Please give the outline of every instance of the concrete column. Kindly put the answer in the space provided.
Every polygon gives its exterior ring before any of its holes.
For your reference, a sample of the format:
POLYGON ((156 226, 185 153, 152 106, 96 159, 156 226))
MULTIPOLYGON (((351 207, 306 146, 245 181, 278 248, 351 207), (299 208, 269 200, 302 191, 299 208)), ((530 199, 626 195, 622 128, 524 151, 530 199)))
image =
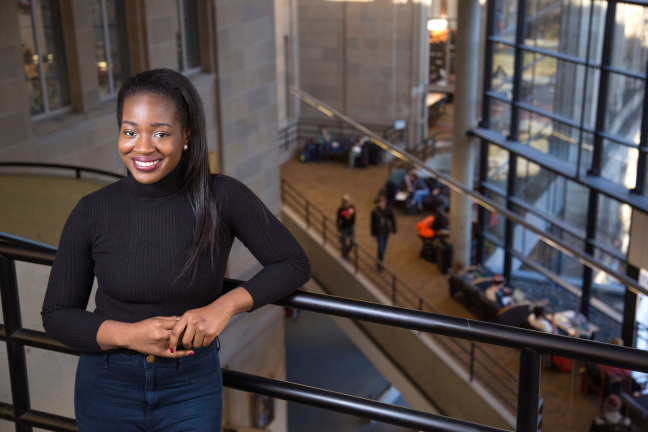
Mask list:
POLYGON ((429 79, 429 33, 427 30, 427 24, 429 12, 428 5, 424 2, 411 4, 412 12, 411 37, 412 41, 411 80, 411 94, 410 117, 408 121, 408 136, 406 140, 409 149, 415 149, 419 142, 428 134, 427 127, 428 110, 425 102, 426 92, 426 85, 429 79))
MULTIPOLYGON (((453 143, 452 177, 468 188, 472 188, 474 179, 475 163, 477 152, 477 139, 467 136, 466 132, 476 124, 477 94, 479 72, 480 8, 479 0, 463 0, 457 12, 458 22, 455 62, 456 61, 454 134, 453 143)), ((451 195, 451 217, 450 224, 453 249, 453 258, 455 262, 460 260, 466 263, 470 263, 471 246, 472 206, 470 200, 453 191, 451 195)))

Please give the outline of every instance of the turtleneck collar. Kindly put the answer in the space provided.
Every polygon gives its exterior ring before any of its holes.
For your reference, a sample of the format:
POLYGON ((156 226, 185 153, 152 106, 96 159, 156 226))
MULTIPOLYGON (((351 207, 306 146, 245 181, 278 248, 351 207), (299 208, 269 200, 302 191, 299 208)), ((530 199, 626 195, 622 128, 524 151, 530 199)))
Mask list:
POLYGON ((148 184, 143 184, 138 182, 132 174, 123 179, 122 183, 125 189, 130 193, 138 197, 150 199, 161 198, 173 195, 182 189, 182 179, 180 173, 180 163, 170 173, 156 183, 148 184))

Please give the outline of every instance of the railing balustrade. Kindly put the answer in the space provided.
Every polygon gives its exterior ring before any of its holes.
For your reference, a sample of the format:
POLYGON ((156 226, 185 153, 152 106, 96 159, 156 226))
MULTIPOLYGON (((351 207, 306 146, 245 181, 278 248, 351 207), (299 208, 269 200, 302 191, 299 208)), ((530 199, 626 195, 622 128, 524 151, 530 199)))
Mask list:
MULTIPOLYGON (((479 342, 520 349, 520 377, 516 431, 521 432, 537 432, 539 393, 540 365, 540 354, 557 355, 574 359, 648 372, 648 357, 644 351, 580 339, 543 333, 425 312, 305 292, 296 292, 274 304, 321 313, 479 342)), ((0 294, 5 322, 0 327, 0 340, 6 341, 10 372, 13 403, 0 402, 0 418, 16 422, 16 431, 29 432, 35 427, 56 431, 77 431, 74 419, 31 409, 26 363, 25 345, 75 355, 74 351, 52 340, 42 332, 23 328, 21 323, 19 290, 16 277, 15 260, 51 266, 55 256, 55 249, 21 239, 20 243, 0 233, 0 294)), ((232 371, 223 370, 224 386, 368 418, 412 429, 454 432, 495 432, 501 429, 473 423, 306 386, 232 371)), ((242 281, 226 280, 226 290, 240 285, 242 281)))
MULTIPOLYGON (((431 335, 432 339, 437 342, 470 372, 471 381, 475 379, 490 390, 497 399, 514 412, 517 405, 517 375, 504 364, 479 345, 450 338, 438 337, 431 335)), ((392 306, 398 306, 441 314, 440 310, 426 299, 417 293, 417 290, 406 282, 390 268, 381 263, 382 270, 378 272, 379 263, 374 252, 354 241, 350 257, 355 273, 361 273, 383 292, 391 300, 392 306)), ((326 245, 329 238, 336 238, 337 226, 333 220, 284 179, 281 180, 282 202, 306 222, 307 229, 314 229, 322 239, 322 246, 326 245)))
MULTIPOLYGON (((298 148, 309 140, 314 140, 318 132, 321 125, 326 124, 327 129, 334 139, 339 138, 345 138, 353 140, 359 136, 356 129, 347 125, 343 122, 332 119, 319 119, 304 117, 298 118, 298 120, 287 125, 278 131, 278 140, 279 146, 282 150, 287 151, 291 149, 298 148)), ((401 142, 405 140, 406 134, 406 129, 396 129, 392 126, 378 125, 370 125, 372 130, 380 131, 383 138, 393 142, 401 142)))

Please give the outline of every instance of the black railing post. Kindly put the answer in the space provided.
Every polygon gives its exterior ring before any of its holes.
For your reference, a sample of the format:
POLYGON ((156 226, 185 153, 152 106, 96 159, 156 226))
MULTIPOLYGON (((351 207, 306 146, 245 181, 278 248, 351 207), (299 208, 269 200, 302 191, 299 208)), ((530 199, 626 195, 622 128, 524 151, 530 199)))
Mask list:
POLYGON ((306 201, 305 208, 305 213, 306 225, 310 230, 310 201, 306 201))
POLYGON ((392 305, 395 306, 396 306, 396 302, 397 286, 397 280, 395 275, 392 275, 392 305))
POLYGON ((535 351, 529 348, 523 348, 520 352, 518 391, 517 425, 516 432, 538 432, 538 427, 539 394, 540 380, 540 366, 541 355, 535 351))
POLYGON ((470 381, 472 382, 474 378, 474 373, 475 353, 475 344, 471 342, 470 347, 470 366, 469 364, 470 381))
POLYGON ((357 274, 359 270, 358 247, 354 240, 352 244, 352 245, 354 252, 354 269, 356 274, 357 274))
POLYGON ((30 410, 30 400, 25 350, 24 346, 13 341, 11 336, 22 328, 21 313, 16 274, 15 261, 0 256, 0 292, 6 337, 6 345, 14 414, 16 420, 15 427, 16 432, 31 432, 33 427, 22 424, 20 418, 30 410))

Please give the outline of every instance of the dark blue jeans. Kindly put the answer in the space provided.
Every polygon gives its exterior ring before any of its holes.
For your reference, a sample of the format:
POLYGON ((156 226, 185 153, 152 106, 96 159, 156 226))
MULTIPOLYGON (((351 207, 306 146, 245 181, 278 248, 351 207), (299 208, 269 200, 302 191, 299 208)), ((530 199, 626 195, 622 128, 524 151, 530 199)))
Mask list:
POLYGON ((125 431, 206 431, 216 431, 222 428, 222 379, 216 341, 209 347, 194 349, 195 355, 176 359, 156 358, 150 363, 146 355, 109 352, 102 354, 81 354, 77 370, 75 390, 75 415, 80 432, 125 431))
POLYGON ((378 248, 378 259, 381 263, 384 259, 384 257, 388 236, 389 234, 382 234, 384 235, 379 235, 377 236, 378 248))
POLYGON ((347 228, 341 230, 340 243, 341 243, 342 253, 343 257, 347 258, 349 257, 349 253, 352 249, 354 242, 354 228, 347 228))

